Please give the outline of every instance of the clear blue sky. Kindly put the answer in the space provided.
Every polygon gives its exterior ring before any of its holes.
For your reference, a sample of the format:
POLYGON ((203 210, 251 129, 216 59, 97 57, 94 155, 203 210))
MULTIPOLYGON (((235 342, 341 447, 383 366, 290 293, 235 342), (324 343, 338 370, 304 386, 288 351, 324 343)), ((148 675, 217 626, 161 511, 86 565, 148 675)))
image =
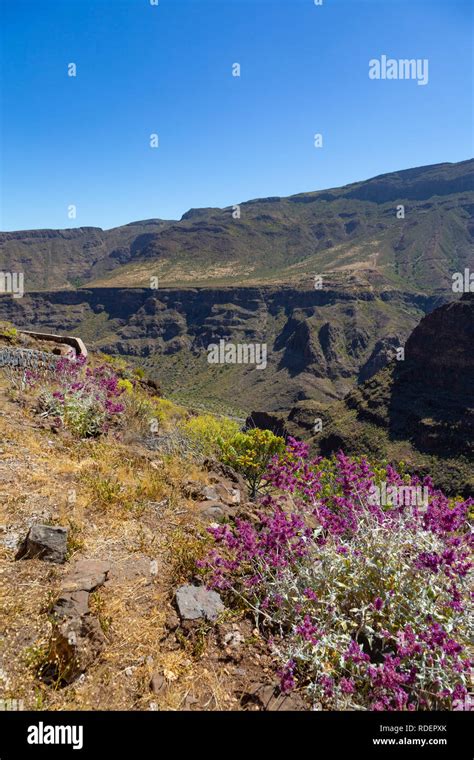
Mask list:
POLYGON ((463 160, 472 156, 472 20, 469 0, 326 0, 318 7, 313 0, 160 0, 156 8, 147 0, 1 0, 2 52, 2 214, 0 230, 84 226, 110 227, 144 218, 179 218, 189 207, 224 206, 255 197, 290 194, 335 186, 394 170, 438 162, 463 160), (415 81, 374 81, 368 78, 368 60, 382 56, 429 59, 429 83, 422 87, 415 81), (160 148, 149 147, 149 134, 159 133, 160 148), (313 134, 323 133, 323 149, 313 147, 313 134), (67 77, 67 64, 77 64, 77 78, 67 77), (77 219, 67 219, 68 205, 77 205, 77 219), (241 78, 231 76, 234 62, 241 64, 241 78))

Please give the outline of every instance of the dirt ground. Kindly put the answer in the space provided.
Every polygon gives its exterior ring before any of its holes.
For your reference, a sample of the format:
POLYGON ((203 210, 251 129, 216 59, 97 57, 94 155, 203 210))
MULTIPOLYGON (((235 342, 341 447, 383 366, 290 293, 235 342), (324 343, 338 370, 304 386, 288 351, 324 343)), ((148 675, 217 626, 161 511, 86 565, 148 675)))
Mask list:
POLYGON ((4 699, 22 700, 24 709, 53 710, 260 710, 301 709, 297 696, 287 700, 273 691, 277 680, 272 659, 252 620, 228 608, 215 625, 202 621, 183 631, 174 606, 176 587, 192 580, 194 558, 204 551, 207 540, 205 526, 198 517, 197 504, 189 495, 189 482, 201 487, 209 483, 209 474, 198 467, 159 458, 155 453, 116 441, 113 436, 105 441, 80 442, 33 414, 30 408, 10 399, 5 382, 0 387, 0 584, 1 590, 0 693, 4 699), (79 561, 105 560, 109 567, 106 581, 89 595, 89 612, 99 623, 103 644, 83 673, 68 683, 45 677, 52 636, 51 608, 79 561), (33 522, 68 527, 68 552, 65 564, 55 564, 38 559, 15 560, 18 547, 33 522), (111 491, 112 476, 121 483, 120 492, 111 491))

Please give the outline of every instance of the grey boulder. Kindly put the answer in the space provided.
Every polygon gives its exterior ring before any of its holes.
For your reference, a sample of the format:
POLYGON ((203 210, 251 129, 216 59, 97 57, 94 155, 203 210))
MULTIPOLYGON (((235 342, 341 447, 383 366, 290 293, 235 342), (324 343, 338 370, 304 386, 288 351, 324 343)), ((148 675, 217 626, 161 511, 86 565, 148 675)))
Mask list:
POLYGON ((184 585, 176 591, 176 603, 179 614, 182 621, 187 621, 203 619, 214 622, 225 608, 219 594, 202 586, 184 585))
POLYGON ((55 563, 64 563, 66 558, 67 546, 67 529, 62 527, 37 524, 31 527, 25 539, 22 543, 16 555, 16 559, 27 559, 36 558, 55 563))

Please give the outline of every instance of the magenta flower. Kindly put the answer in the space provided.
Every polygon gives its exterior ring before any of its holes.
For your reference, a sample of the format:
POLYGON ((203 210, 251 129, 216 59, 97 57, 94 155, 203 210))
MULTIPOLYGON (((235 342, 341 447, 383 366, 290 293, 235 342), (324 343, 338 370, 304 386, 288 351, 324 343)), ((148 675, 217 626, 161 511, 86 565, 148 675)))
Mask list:
POLYGON ((339 687, 343 693, 347 694, 351 694, 355 692, 355 688, 354 681, 345 677, 344 677, 340 679, 339 683, 339 687))

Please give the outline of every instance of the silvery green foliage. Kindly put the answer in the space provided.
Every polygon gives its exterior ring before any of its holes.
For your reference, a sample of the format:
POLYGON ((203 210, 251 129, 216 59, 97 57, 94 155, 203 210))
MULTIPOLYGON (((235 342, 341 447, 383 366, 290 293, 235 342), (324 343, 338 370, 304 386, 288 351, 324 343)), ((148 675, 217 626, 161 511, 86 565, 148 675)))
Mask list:
POLYGON ((114 416, 122 413, 125 407, 118 399, 124 392, 123 385, 112 369, 105 365, 89 368, 84 357, 75 360, 61 359, 57 362, 54 378, 47 383, 32 372, 29 376, 30 385, 40 385, 40 393, 38 399, 38 406, 43 416, 52 417, 81 437, 97 436, 106 431, 108 423, 114 416))
MULTIPOLYGON (((307 556, 294 566, 273 577, 267 576, 268 597, 281 599, 281 605, 271 613, 283 636, 273 638, 273 650, 283 664, 295 663, 294 671, 302 673, 306 688, 314 703, 332 709, 365 709, 379 705, 380 710, 406 706, 373 698, 373 677, 363 654, 369 655, 383 682, 383 662, 386 654, 397 654, 402 632, 410 627, 417 638, 429 629, 428 618, 442 627, 448 635, 465 644, 469 641, 469 615, 467 609, 453 610, 451 606, 451 580, 443 573, 429 573, 415 566, 420 552, 442 553, 444 546, 442 539, 432 532, 417 533, 403 514, 388 530, 368 513, 360 520, 358 532, 346 545, 331 538, 321 545, 313 544, 307 556), (346 656, 354 641, 361 645, 361 659, 346 656)), ((411 703, 418 709, 448 709, 456 682, 469 687, 469 670, 459 673, 447 666, 451 662, 443 647, 422 646, 422 652, 411 652, 399 669, 404 674, 416 663, 417 672, 409 692, 417 697, 411 703)), ((468 574, 462 580, 463 593, 467 596, 470 578, 468 574)), ((381 686, 379 698, 394 690, 381 686)))
POLYGON ((364 458, 352 459, 339 452, 334 458, 310 460, 307 445, 290 438, 284 455, 274 459, 265 476, 273 491, 261 500, 263 510, 257 520, 239 520, 234 524, 210 528, 216 545, 201 564, 210 586, 228 593, 254 613, 280 666, 282 692, 298 689, 306 692, 316 708, 389 710, 456 709, 470 701, 467 697, 471 668, 468 654, 471 565, 471 534, 468 519, 474 499, 450 499, 434 487, 430 478, 421 479, 398 472, 390 465, 371 466, 364 458), (379 503, 373 496, 387 486, 400 492, 427 493, 422 505, 379 503))
POLYGON ((44 416, 51 417, 59 420, 80 437, 93 437, 98 435, 102 432, 106 418, 105 410, 97 400, 93 393, 71 394, 65 396, 61 399, 57 397, 49 390, 43 390, 38 399, 38 406, 44 416))

